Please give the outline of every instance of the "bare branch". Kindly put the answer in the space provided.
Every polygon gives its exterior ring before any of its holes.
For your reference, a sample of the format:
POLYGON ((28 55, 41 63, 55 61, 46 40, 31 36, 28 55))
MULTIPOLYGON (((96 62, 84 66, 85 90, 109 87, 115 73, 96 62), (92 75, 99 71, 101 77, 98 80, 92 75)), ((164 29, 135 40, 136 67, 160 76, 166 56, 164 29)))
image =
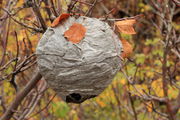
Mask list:
POLYGON ((92 5, 89 9, 85 14, 85 16, 89 16, 88 15, 90 16, 92 12, 93 9, 98 1, 99 0, 94 0, 94 1, 92 5))
POLYGON ((33 4, 32 7, 33 11, 35 14, 35 16, 38 20, 40 24, 43 29, 44 33, 46 31, 47 27, 45 22, 42 16, 38 6, 35 0, 33 0, 33 4))
POLYGON ((180 6, 180 1, 176 0, 172 0, 179 8, 180 6))
POLYGON ((21 25, 22 26, 35 31, 38 32, 45 32, 41 29, 29 26, 28 25, 21 22, 15 19, 9 12, 8 10, 7 12, 7 10, 3 8, 3 9, 12 19, 13 20, 17 23, 21 25))
POLYGON ((28 118, 26 119, 29 119, 35 116, 47 108, 50 104, 57 94, 55 93, 53 96, 46 105, 45 107, 44 107, 36 113, 32 115, 28 118))
POLYGON ((13 116, 14 112, 14 110, 15 112, 22 101, 35 86, 42 77, 40 73, 38 71, 34 76, 28 83, 24 88, 25 89, 23 89, 19 92, 17 94, 15 99, 7 109, 6 111, 0 119, 1 120, 11 120, 9 119, 13 116))

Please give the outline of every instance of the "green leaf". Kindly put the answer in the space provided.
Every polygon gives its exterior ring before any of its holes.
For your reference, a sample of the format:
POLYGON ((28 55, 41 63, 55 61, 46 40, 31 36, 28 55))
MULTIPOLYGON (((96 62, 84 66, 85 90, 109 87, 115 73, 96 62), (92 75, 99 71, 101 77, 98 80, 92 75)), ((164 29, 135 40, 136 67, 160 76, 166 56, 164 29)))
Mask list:
POLYGON ((145 43, 145 45, 157 45, 155 44, 159 43, 160 39, 158 38, 153 38, 155 39, 150 40, 152 39, 147 39, 145 43))
POLYGON ((163 57, 163 51, 160 49, 155 49, 157 50, 153 50, 152 53, 153 55, 157 55, 161 57, 163 57))
POLYGON ((145 55, 143 54, 136 54, 136 63, 139 64, 143 64, 145 61, 145 55))

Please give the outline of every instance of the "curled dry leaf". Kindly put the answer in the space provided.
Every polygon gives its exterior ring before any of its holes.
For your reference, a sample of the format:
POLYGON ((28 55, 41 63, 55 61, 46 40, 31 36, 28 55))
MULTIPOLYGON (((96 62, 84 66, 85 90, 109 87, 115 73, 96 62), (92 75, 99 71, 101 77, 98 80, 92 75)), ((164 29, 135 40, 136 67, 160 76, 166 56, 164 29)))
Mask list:
POLYGON ((136 19, 125 19, 127 20, 123 20, 121 21, 115 22, 115 26, 116 26, 119 32, 127 34, 136 34, 135 30, 134 30, 133 26, 136 22, 136 19))
POLYGON ((132 52, 133 50, 132 46, 127 40, 123 39, 121 39, 121 40, 123 47, 123 51, 121 55, 122 58, 128 58, 132 52))
POLYGON ((64 36, 65 37, 70 41, 73 43, 78 43, 82 40, 85 35, 86 31, 86 29, 83 25, 78 23, 74 23, 69 29, 70 30, 65 31, 64 36))
POLYGON ((62 14, 54 20, 52 24, 51 23, 51 27, 55 27, 59 24, 64 20, 68 18, 70 15, 71 14, 65 13, 63 14, 62 14))

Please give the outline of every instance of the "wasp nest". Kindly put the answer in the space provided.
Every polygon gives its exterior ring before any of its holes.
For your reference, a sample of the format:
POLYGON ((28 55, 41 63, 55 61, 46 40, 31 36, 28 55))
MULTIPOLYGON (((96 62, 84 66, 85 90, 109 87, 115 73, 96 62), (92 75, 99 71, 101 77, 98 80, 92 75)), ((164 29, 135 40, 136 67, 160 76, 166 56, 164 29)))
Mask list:
POLYGON ((120 57, 122 46, 120 41, 117 35, 115 35, 110 26, 106 23, 94 18, 82 17, 76 18, 70 17, 63 23, 54 28, 48 28, 40 40, 36 50, 37 58, 38 65, 40 72, 45 79, 48 83, 50 87, 56 91, 61 98, 67 102, 80 103, 88 99, 96 96, 100 94, 111 82, 114 77, 121 66, 121 61, 120 57), (75 44, 67 40, 64 36, 65 31, 67 31, 74 23, 78 23, 83 25, 87 29, 84 38, 80 42, 75 44))

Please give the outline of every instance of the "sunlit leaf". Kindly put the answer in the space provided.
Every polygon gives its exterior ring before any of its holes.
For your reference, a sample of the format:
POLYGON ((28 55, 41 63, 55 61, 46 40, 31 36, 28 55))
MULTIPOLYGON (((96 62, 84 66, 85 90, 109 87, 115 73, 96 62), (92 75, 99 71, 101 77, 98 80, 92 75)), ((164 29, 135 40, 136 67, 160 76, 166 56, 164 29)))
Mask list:
POLYGON ((125 19, 127 20, 123 20, 121 21, 115 22, 115 26, 116 26, 119 32, 127 34, 136 34, 135 30, 134 30, 133 26, 136 22, 136 19, 125 19))
POLYGON ((176 99, 178 95, 179 91, 177 88, 169 85, 168 88, 168 97, 171 99, 176 99))
POLYGON ((63 14, 62 14, 54 20, 52 24, 51 23, 51 27, 55 27, 59 25, 63 20, 67 19, 70 15, 71 14, 65 13, 63 14))
POLYGON ((162 80, 161 78, 158 79, 152 82, 151 86, 153 90, 155 92, 155 96, 156 95, 159 97, 164 97, 163 87, 162 80))
MULTIPOLYGON (((177 82, 178 81, 180 81, 180 75, 179 75, 177 76, 176 77, 177 82)), ((179 83, 180 83, 180 82, 179 82, 179 83)))
POLYGON ((105 102, 99 99, 96 99, 96 101, 101 107, 105 107, 107 105, 104 103, 105 102))
POLYGON ((84 37, 86 32, 86 28, 81 24, 77 23, 75 23, 68 29, 70 30, 68 30, 64 33, 64 37, 66 37, 70 42, 75 43, 79 43, 84 37))
POLYGON ((153 110, 152 102, 146 102, 145 105, 148 111, 148 112, 152 112, 153 110))
POLYGON ((140 84, 142 85, 137 84, 136 85, 130 86, 130 90, 132 93, 132 95, 136 95, 140 96, 145 94, 144 91, 148 92, 148 86, 145 84, 140 84))
POLYGON ((132 46, 129 42, 124 39, 121 39, 121 40, 123 47, 123 51, 121 55, 123 58, 128 58, 131 54, 133 50, 132 46))
POLYGON ((123 86, 124 85, 127 83, 126 79, 121 79, 120 82, 123 86))
POLYGON ((136 54, 136 63, 139 64, 143 64, 145 61, 146 56, 143 54, 136 54))

